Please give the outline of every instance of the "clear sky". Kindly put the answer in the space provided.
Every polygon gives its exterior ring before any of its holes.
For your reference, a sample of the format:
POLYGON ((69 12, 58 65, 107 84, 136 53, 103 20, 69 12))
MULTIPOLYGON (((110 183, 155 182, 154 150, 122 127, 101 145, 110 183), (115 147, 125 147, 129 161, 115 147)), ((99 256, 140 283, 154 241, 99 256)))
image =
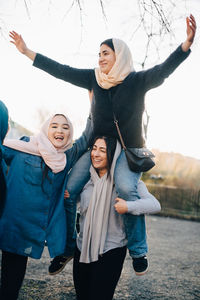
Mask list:
MULTIPOLYGON (((8 32, 13 29, 22 35, 29 48, 52 58, 62 63, 81 68, 92 68, 97 66, 99 46, 100 42, 109 37, 116 37, 126 40, 131 50, 136 70, 141 70, 140 63, 144 56, 146 43, 144 27, 132 36, 139 23, 139 15, 137 1, 127 0, 117 0, 105 1, 105 8, 107 19, 106 24, 101 12, 100 1, 94 0, 88 0, 82 1, 83 9, 82 24, 79 9, 75 5, 68 11, 73 1, 55 0, 48 1, 44 0, 26 1, 28 7, 24 6, 24 1, 8 0, 0 0, 0 25, 1 29, 0 44, 0 78, 1 84, 0 97, 8 106, 11 118, 22 125, 33 131, 37 131, 39 121, 39 111, 44 113, 47 117, 50 113, 66 111, 75 126, 75 137, 78 137, 83 129, 90 108, 87 91, 56 79, 33 67, 30 60, 18 52, 14 46, 9 41, 8 32)), ((146 100, 146 105, 150 120, 147 144, 149 148, 155 148, 165 151, 179 152, 185 155, 192 156, 200 159, 200 142, 198 138, 200 103, 199 91, 200 45, 200 36, 198 27, 195 41, 192 47, 192 52, 188 59, 168 78, 162 86, 147 93, 146 100)), ((172 12, 166 14, 172 23, 173 37, 164 35, 159 47, 159 59, 152 47, 145 68, 150 67, 164 60, 179 44, 185 40, 186 34, 185 17, 191 13, 196 17, 197 25, 200 25, 200 0, 183 1, 177 0, 172 12)), ((152 31, 158 32, 161 26, 157 21, 156 15, 154 15, 155 26, 152 31)))

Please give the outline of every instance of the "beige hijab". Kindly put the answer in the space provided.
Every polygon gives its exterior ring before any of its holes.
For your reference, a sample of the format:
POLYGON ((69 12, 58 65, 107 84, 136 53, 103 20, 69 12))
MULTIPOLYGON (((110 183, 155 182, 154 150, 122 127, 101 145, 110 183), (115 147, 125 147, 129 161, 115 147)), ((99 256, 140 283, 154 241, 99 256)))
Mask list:
POLYGON ((125 42, 119 39, 117 39, 113 38, 112 41, 114 46, 115 52, 116 60, 112 68, 108 74, 102 73, 99 68, 95 68, 95 74, 98 85, 104 89, 108 89, 119 84, 123 82, 124 79, 128 76, 130 72, 134 71, 132 57, 130 50, 125 42))
POLYGON ((103 254, 108 229, 110 212, 112 202, 113 186, 114 180, 113 182, 114 171, 117 159, 121 152, 121 144, 117 141, 116 149, 114 155, 112 164, 110 172, 110 176, 107 177, 107 172, 101 179, 92 165, 90 169, 91 179, 94 185, 93 191, 91 197, 87 211, 83 231, 83 238, 81 251, 80 262, 88 263, 93 262, 98 260, 99 255, 103 254))
POLYGON ((31 136, 29 142, 23 141, 24 140, 7 139, 4 141, 4 145, 13 149, 23 152, 39 156, 41 156, 46 164, 49 166, 53 173, 57 173, 61 171, 65 168, 67 161, 65 151, 72 147, 73 135, 73 127, 71 122, 67 116, 63 114, 60 114, 65 117, 69 126, 70 130, 70 134, 66 145, 60 149, 56 149, 53 145, 48 138, 48 131, 50 124, 52 120, 55 115, 51 116, 47 121, 45 121, 39 133, 35 136, 31 136))

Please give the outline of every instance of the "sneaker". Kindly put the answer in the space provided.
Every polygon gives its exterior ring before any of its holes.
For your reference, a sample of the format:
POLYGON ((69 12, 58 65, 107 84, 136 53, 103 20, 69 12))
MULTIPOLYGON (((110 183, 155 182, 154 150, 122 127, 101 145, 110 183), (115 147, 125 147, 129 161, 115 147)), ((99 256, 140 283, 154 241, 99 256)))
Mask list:
POLYGON ((67 263, 74 257, 72 256, 64 256, 60 255, 62 256, 57 256, 52 260, 50 265, 49 268, 49 275, 55 275, 62 271, 67 263))
POLYGON ((136 275, 139 276, 144 275, 148 270, 148 261, 146 256, 142 256, 144 257, 133 258, 133 268, 135 272, 136 275))

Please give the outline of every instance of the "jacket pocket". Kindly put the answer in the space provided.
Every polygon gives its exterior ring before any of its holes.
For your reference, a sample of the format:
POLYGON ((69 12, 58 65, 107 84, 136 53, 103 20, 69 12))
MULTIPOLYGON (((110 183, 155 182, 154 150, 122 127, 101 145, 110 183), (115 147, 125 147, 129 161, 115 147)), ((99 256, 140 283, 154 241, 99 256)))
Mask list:
POLYGON ((25 167, 24 178, 26 182, 31 184, 34 185, 42 185, 42 175, 41 158, 39 157, 31 157, 25 159, 25 167))

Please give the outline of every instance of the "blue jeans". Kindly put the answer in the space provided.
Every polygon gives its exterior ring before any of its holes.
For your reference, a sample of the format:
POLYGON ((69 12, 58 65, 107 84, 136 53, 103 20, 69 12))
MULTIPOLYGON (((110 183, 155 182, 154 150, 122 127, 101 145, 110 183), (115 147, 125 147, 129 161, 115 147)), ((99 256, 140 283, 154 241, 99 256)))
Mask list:
POLYGON ((64 204, 64 205, 66 212, 67 228, 67 232, 66 247, 64 255, 67 256, 73 255, 76 245, 76 235, 77 237, 76 228, 77 205, 77 199, 83 188, 90 178, 90 174, 89 170, 91 165, 90 152, 91 151, 88 151, 80 157, 76 164, 73 167, 69 175, 67 183, 67 189, 70 195, 70 198, 65 199, 64 204))
MULTIPOLYGON (((136 200, 140 198, 138 194, 138 182, 141 176, 141 173, 132 172, 129 168, 125 154, 124 150, 122 150, 120 155, 116 163, 114 178, 116 191, 119 197, 127 201, 132 201, 136 200)), ((145 255, 148 250, 147 245, 146 236, 145 215, 140 215, 138 216, 127 213, 123 215, 126 234, 128 242, 127 247, 129 251, 131 257, 140 257, 145 255)))
MULTIPOLYGON (((81 157, 72 169, 69 175, 67 186, 70 196, 65 202, 65 207, 67 214, 67 240, 66 255, 70 253, 71 249, 75 247, 76 231, 75 232, 76 212, 76 200, 81 191, 84 186, 88 181, 90 177, 89 171, 91 163, 90 156, 90 152, 88 151, 81 157)), ((116 190, 119 197, 127 201, 133 201, 140 198, 137 192, 137 187, 138 183, 141 173, 137 173, 130 171, 127 162, 124 151, 123 149, 116 163, 114 178, 116 190)), ((146 254, 148 249, 147 248, 146 236, 145 219, 144 215, 137 216, 126 213, 124 216, 125 229, 127 237, 128 242, 127 246, 132 257, 140 257, 146 254)))

